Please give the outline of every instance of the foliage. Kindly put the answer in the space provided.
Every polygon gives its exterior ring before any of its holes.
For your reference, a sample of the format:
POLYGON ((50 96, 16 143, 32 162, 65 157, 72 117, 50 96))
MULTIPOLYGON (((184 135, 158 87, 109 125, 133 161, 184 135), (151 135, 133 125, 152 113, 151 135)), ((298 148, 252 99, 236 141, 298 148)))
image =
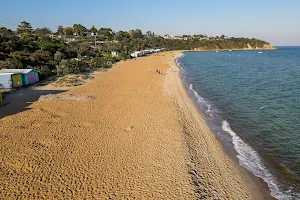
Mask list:
POLYGON ((97 33, 97 30, 93 25, 89 31, 95 34, 97 33))
POLYGON ((23 65, 22 64, 19 60, 10 58, 9 58, 4 61, 0 61, 0 69, 6 68, 7 69, 18 69, 22 68, 23 65))
POLYGON ((72 36, 74 31, 72 27, 65 27, 64 29, 64 33, 69 36, 70 36, 71 34, 72 36))
POLYGON ((33 30, 30 23, 22 21, 15 32, 4 27, 0 27, 0 69, 5 68, 33 68, 39 71, 42 77, 51 76, 55 74, 63 74, 85 72, 95 68, 109 68, 114 63, 122 59, 130 59, 129 54, 135 51, 150 49, 165 48, 169 50, 189 50, 196 49, 205 50, 228 49, 244 49, 250 46, 254 48, 262 48, 270 43, 255 39, 227 37, 224 35, 213 37, 208 37, 202 34, 186 35, 171 39, 166 39, 160 36, 156 36, 153 32, 148 31, 144 34, 140 29, 114 32, 111 28, 101 28, 98 30, 93 26, 89 30, 81 24, 75 24, 71 27, 58 26, 55 38, 48 36, 52 33, 49 28, 45 27, 33 30), (98 34, 94 37, 85 37, 87 31, 98 34), (119 51, 119 57, 111 57, 111 51, 119 51))
POLYGON ((87 32, 86 26, 85 28, 83 25, 79 24, 74 24, 73 27, 73 31, 76 35, 83 36, 84 32, 87 32))
POLYGON ((35 29, 34 33, 37 35, 41 36, 45 35, 50 34, 52 33, 50 29, 46 27, 42 27, 44 28, 39 28, 35 29))
POLYGON ((25 33, 32 33, 33 30, 31 24, 25 21, 23 21, 19 24, 21 25, 18 25, 17 32, 18 34, 25 33))
POLYGON ((93 59, 92 64, 94 68, 100 68, 105 66, 106 65, 106 61, 108 61, 103 57, 97 57, 93 59))
POLYGON ((64 31, 64 30, 63 26, 59 25, 57 29, 57 34, 59 35, 63 35, 64 31))

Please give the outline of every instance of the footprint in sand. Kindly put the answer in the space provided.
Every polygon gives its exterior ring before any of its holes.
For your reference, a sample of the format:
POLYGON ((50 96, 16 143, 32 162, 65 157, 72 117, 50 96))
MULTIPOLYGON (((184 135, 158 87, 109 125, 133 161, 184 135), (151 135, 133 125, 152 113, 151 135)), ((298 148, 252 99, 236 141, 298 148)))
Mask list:
POLYGON ((129 126, 125 129, 124 130, 125 132, 129 132, 134 129, 134 126, 130 125, 132 126, 129 126))
POLYGON ((86 122, 81 122, 76 125, 78 127, 91 127, 95 125, 91 122, 85 121, 86 122))

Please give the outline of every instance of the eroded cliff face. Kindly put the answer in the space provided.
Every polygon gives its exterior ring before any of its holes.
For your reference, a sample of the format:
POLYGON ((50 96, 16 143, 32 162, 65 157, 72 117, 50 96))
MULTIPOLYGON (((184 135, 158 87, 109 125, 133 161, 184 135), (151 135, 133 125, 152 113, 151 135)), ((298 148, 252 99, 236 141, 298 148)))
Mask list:
POLYGON ((272 50, 276 49, 272 44, 268 43, 261 46, 260 44, 260 46, 256 46, 252 45, 249 43, 247 43, 247 47, 242 48, 238 47, 234 48, 228 48, 224 47, 224 48, 220 46, 211 47, 205 46, 192 49, 192 50, 199 51, 207 51, 224 50, 272 50))
POLYGON ((261 47, 256 46, 252 46, 248 43, 247 46, 249 47, 244 49, 248 49, 251 50, 260 49, 264 49, 269 50, 276 49, 274 46, 268 43, 269 44, 265 44, 261 47))

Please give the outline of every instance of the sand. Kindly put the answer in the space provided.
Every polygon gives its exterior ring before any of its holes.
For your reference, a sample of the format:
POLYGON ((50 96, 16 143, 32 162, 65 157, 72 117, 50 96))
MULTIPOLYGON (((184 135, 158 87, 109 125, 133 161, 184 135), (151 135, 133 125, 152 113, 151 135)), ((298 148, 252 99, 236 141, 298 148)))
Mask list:
POLYGON ((206 198, 211 199, 263 199, 259 189, 252 181, 250 177, 239 168, 224 152, 221 145, 208 127, 184 88, 173 60, 181 52, 166 52, 119 63, 107 72, 97 74, 94 79, 83 85, 72 89, 62 94, 74 96, 92 96, 92 99, 77 100, 56 98, 38 101, 30 105, 26 111, 5 117, 0 120, 0 199, 14 199, 18 198, 39 199, 194 199, 206 198), (165 75, 155 74, 156 69, 163 71, 165 75), (168 71, 171 64, 176 72, 168 71))

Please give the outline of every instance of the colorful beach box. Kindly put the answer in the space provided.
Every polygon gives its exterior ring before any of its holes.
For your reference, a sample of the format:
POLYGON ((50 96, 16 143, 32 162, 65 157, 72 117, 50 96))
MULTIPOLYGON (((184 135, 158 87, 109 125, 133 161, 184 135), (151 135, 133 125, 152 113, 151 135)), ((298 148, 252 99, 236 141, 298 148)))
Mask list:
POLYGON ((22 86, 22 79, 21 74, 15 73, 1 73, 0 71, 0 88, 10 89, 22 86))
MULTIPOLYGON (((39 82, 39 75, 37 71, 32 69, 2 69, 1 71, 0 69, 0 74, 13 74, 12 81, 13 83, 13 87, 17 87, 23 85, 30 85, 39 82), (21 76, 18 76, 19 75, 21 76)), ((1 84, 0 86, 1 88, 1 84)))

